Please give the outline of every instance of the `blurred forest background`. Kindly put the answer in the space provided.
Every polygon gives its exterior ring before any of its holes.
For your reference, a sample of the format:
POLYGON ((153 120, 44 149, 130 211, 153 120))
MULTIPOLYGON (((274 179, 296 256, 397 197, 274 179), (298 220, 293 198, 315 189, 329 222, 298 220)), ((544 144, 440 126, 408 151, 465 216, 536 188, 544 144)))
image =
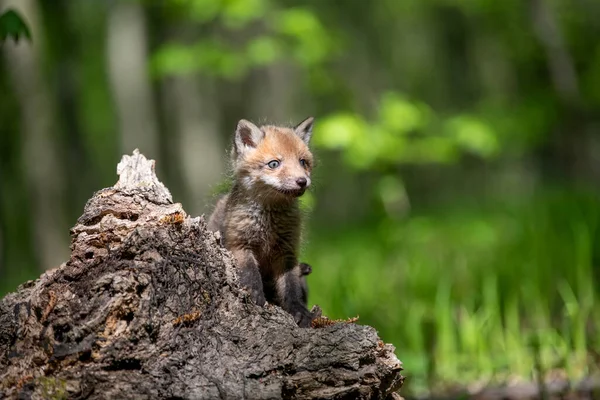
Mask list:
POLYGON ((545 379, 563 378, 574 382, 597 373, 600 356, 600 204, 600 1, 593 0, 169 0, 162 1, 90 0, 0 0, 0 13, 10 7, 18 11, 31 30, 32 41, 7 39, 0 47, 0 296, 68 259, 70 230, 93 192, 116 183, 116 165, 122 155, 136 148, 157 161, 157 174, 192 216, 209 211, 228 171, 226 151, 239 118, 292 125, 310 115, 317 117, 313 145, 317 158, 313 190, 301 200, 309 213, 302 259, 312 264, 309 304, 319 304, 330 318, 360 317, 360 322, 376 327, 385 341, 394 343, 408 375, 405 394, 467 386, 535 380, 539 370, 545 379))

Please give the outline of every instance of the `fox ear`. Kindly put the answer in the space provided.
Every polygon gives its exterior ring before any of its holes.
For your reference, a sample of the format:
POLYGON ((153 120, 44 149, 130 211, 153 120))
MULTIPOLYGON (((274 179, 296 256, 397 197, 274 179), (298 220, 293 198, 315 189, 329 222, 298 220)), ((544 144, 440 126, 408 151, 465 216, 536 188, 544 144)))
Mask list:
POLYGON ((264 137, 264 132, 260 130, 257 126, 250 122, 243 119, 238 122, 236 130, 234 142, 235 146, 236 153, 239 155, 244 153, 250 148, 254 148, 261 142, 264 137))
POLYGON ((294 131, 305 143, 307 145, 309 144, 312 134, 314 119, 313 117, 309 117, 294 127, 294 131))

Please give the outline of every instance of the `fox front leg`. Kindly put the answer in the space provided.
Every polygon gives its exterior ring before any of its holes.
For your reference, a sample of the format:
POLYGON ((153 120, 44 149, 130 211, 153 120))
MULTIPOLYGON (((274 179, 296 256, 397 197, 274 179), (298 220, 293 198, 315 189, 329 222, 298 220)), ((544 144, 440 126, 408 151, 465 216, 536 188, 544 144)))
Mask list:
POLYGON ((303 293, 300 274, 298 274, 298 270, 296 268, 286 271, 278 280, 276 286, 277 296, 278 300, 284 310, 291 314, 298 325, 303 328, 310 327, 313 317, 312 313, 307 308, 303 301, 303 293))
POLYGON ((307 274, 308 275, 312 272, 312 268, 309 264, 305 263, 299 263, 296 268, 299 278, 300 289, 301 295, 301 300, 305 307, 307 307, 308 293, 308 286, 306 278, 307 274))
POLYGON ((240 282, 242 286, 249 290, 251 297, 257 305, 264 306, 266 301, 264 291, 262 279, 256 258, 250 250, 234 250, 232 252, 238 268, 238 274, 240 278, 240 282))

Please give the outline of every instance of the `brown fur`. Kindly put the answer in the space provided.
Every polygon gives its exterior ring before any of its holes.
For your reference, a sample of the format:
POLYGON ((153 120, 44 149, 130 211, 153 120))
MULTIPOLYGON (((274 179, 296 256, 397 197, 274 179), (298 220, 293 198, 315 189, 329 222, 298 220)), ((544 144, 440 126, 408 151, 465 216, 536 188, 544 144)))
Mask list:
POLYGON ((298 265, 297 255, 300 242, 301 220, 298 199, 310 185, 310 175, 313 162, 313 157, 307 145, 311 136, 312 119, 308 119, 293 129, 271 126, 257 127, 243 119, 238 125, 234 142, 233 159, 235 181, 231 192, 219 200, 209 220, 209 229, 221 232, 223 245, 232 252, 239 268, 241 281, 250 291, 253 298, 260 306, 265 300, 279 305, 292 314, 301 326, 310 325, 310 314, 302 300, 301 276, 295 269, 298 265), (280 163, 274 168, 270 167, 272 160, 280 163))

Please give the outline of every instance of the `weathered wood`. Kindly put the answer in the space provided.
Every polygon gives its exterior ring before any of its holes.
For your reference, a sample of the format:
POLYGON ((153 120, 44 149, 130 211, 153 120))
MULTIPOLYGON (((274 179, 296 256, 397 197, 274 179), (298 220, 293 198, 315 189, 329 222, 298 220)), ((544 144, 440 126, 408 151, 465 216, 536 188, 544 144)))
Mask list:
POLYGON ((68 262, 23 285, 0 301, 0 398, 40 398, 147 399, 151 398, 222 399, 271 399, 286 398, 309 399, 390 399, 402 383, 401 364, 394 354, 394 346, 382 343, 372 327, 341 323, 319 329, 299 329, 289 314, 275 306, 257 307, 239 286, 231 255, 218 244, 218 238, 207 230, 203 217, 189 218, 179 204, 173 204, 170 193, 154 175, 154 164, 136 151, 132 156, 124 156, 118 168, 120 179, 114 187, 98 191, 86 204, 83 214, 72 229, 71 257, 68 262))

